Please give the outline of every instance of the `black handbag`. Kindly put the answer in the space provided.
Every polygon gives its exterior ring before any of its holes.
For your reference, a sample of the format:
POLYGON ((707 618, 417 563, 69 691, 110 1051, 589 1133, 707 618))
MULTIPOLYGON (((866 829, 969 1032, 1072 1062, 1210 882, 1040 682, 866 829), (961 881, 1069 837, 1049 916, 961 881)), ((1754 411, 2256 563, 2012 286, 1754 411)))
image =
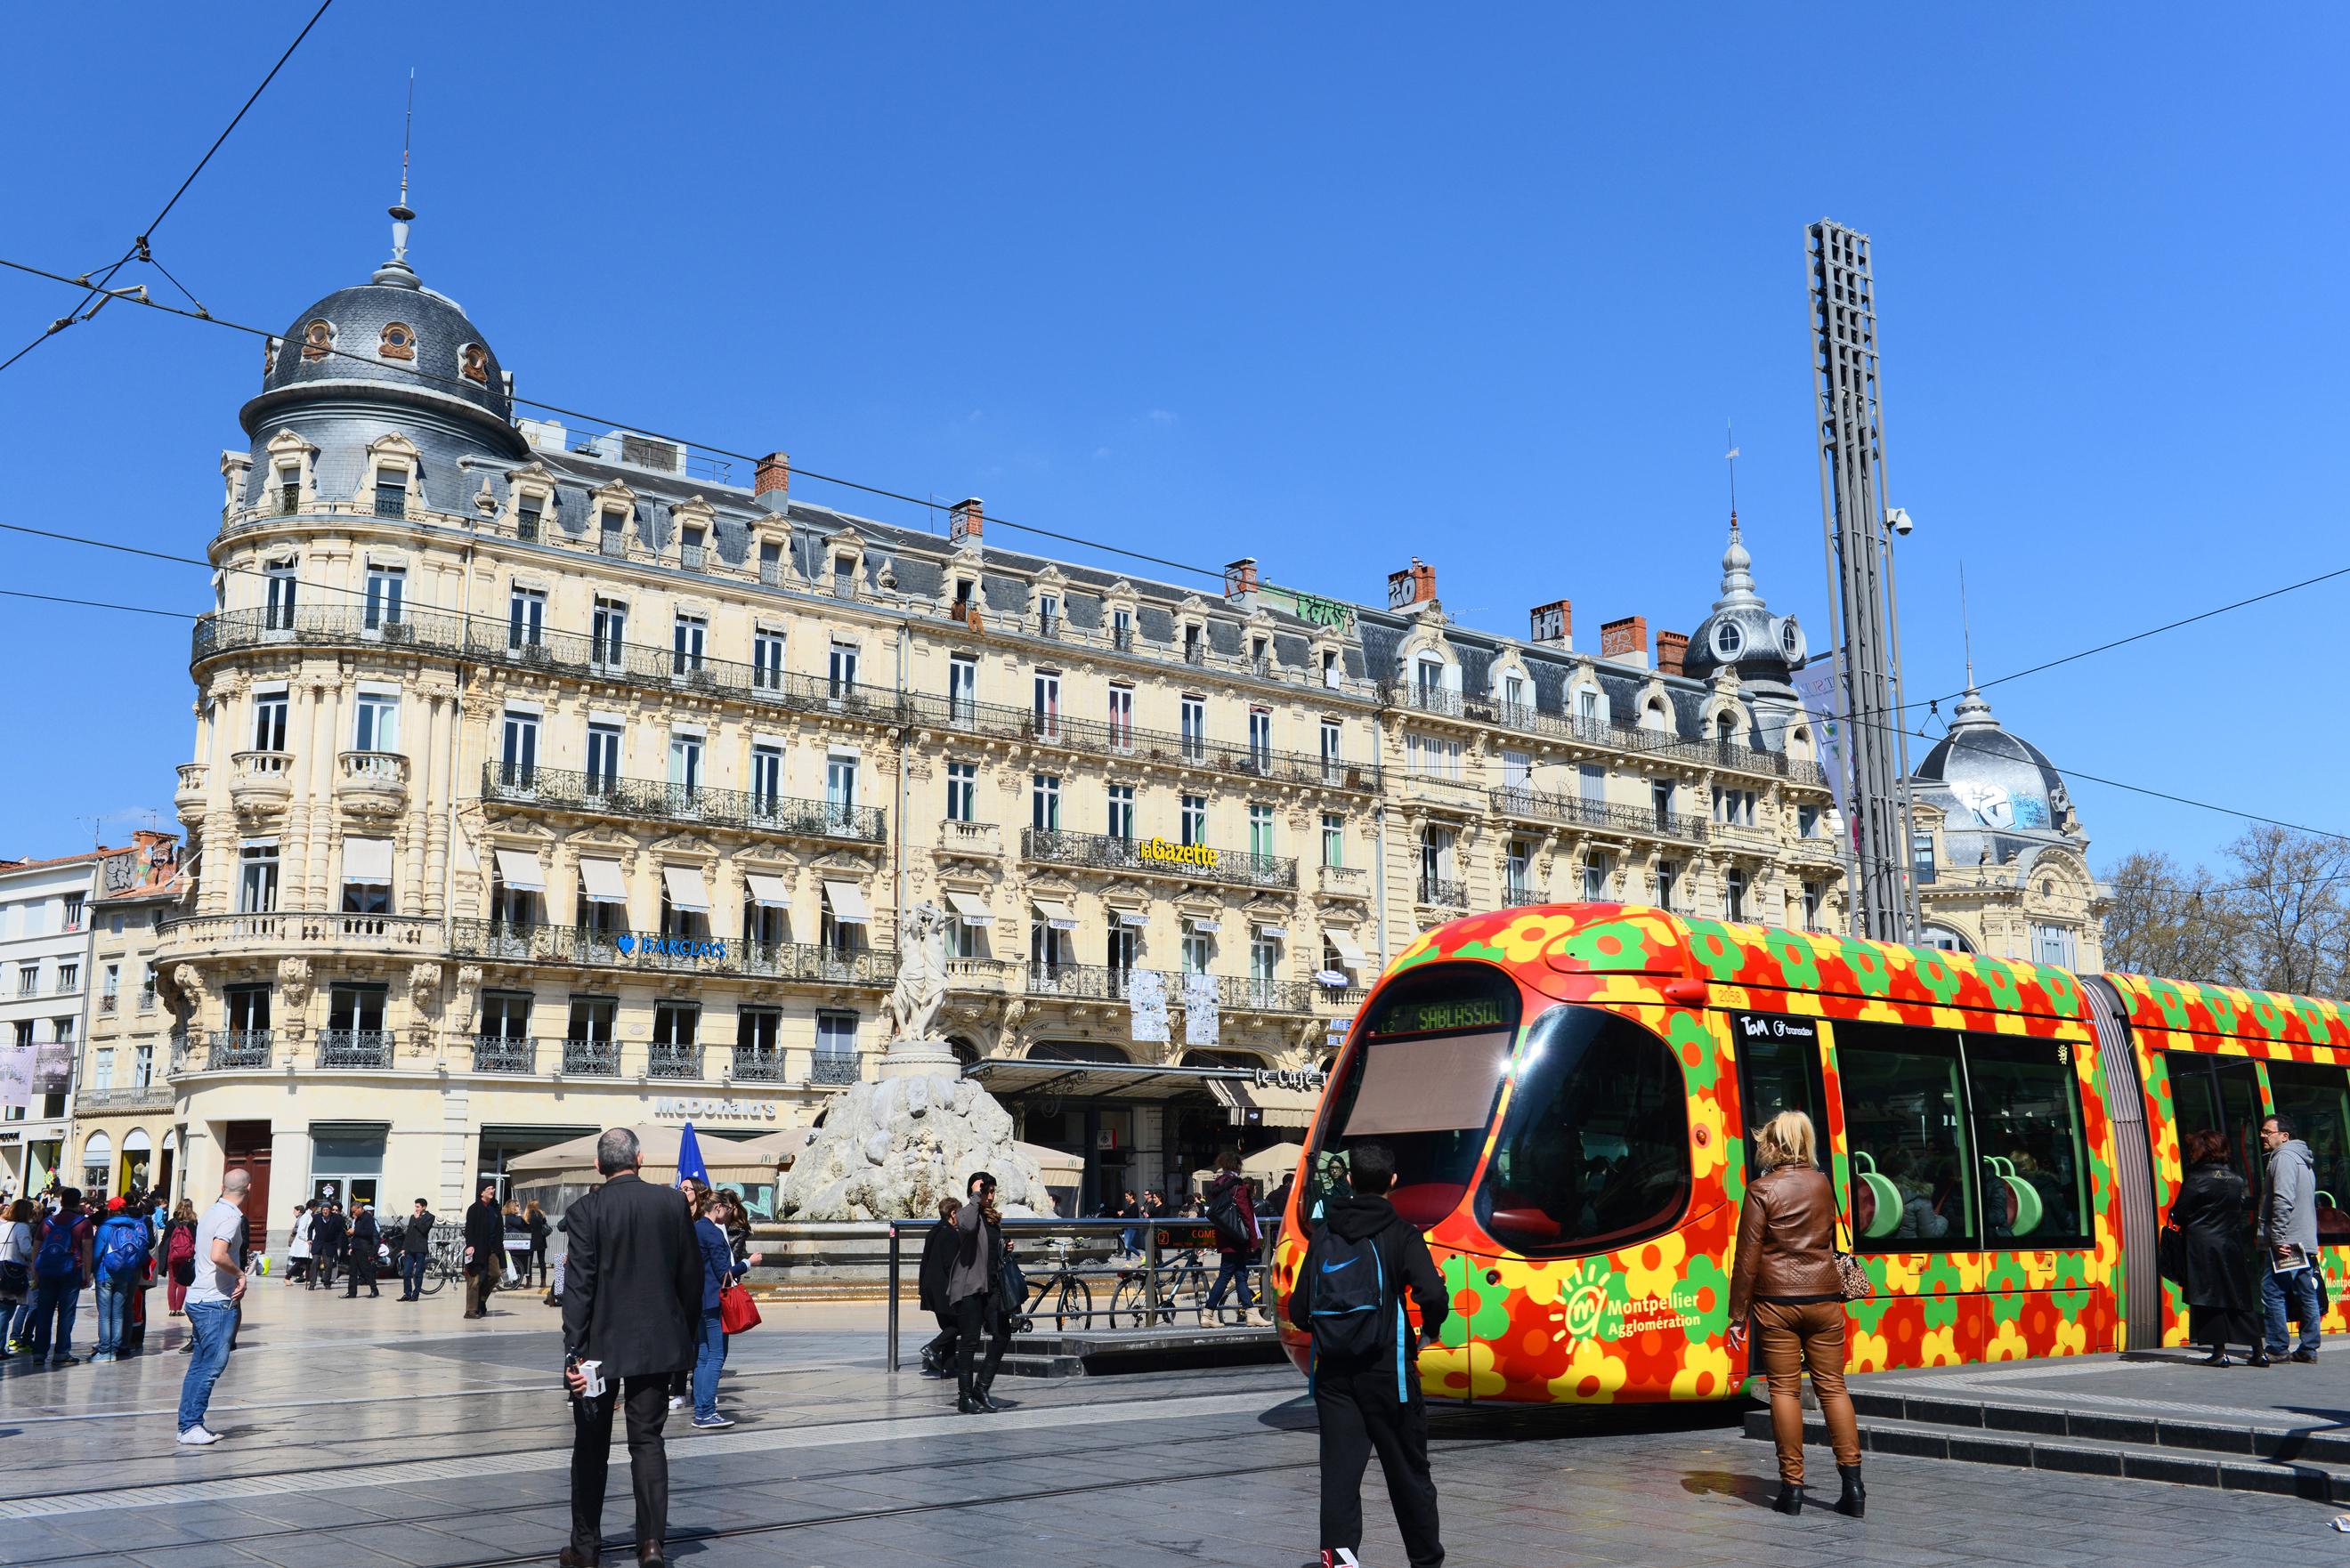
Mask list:
POLYGON ((2161 1278, 2173 1283, 2185 1285, 2187 1272, 2184 1231, 2175 1225, 2166 1225, 2159 1234, 2158 1249, 2158 1267, 2161 1278))

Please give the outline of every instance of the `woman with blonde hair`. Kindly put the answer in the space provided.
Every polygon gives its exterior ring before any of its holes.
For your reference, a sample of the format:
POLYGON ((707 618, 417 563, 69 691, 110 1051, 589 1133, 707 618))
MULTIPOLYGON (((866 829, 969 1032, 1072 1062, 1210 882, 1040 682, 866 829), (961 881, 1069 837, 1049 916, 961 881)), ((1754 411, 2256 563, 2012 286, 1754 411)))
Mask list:
POLYGON ((1742 1208, 1729 1301, 1730 1335, 1734 1346, 1744 1342, 1752 1312, 1755 1355, 1768 1379, 1772 1423, 1782 1481, 1776 1511, 1798 1514, 1804 1501, 1801 1374, 1809 1371, 1844 1485, 1836 1511, 1853 1517, 1863 1516, 1865 1499, 1856 1419, 1843 1378, 1847 1349, 1846 1306, 1835 1250, 1837 1209, 1832 1185, 1816 1166, 1816 1138, 1810 1117, 1792 1109, 1771 1119, 1755 1135, 1755 1166, 1742 1208))

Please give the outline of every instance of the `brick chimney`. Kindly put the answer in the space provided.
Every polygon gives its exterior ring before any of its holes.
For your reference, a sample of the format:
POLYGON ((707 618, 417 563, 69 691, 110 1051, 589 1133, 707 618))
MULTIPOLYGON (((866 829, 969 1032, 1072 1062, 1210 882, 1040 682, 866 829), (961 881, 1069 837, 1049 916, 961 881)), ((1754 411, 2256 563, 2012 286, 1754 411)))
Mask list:
POLYGON ((1659 631, 1656 638, 1656 667, 1660 673, 1679 675, 1684 673, 1686 650, 1690 640, 1687 635, 1671 631, 1659 631))
POLYGON ((1551 643, 1571 648, 1572 616, 1570 600, 1565 598, 1534 607, 1530 612, 1530 639, 1536 643, 1551 643))
POLYGON ((1414 557, 1406 570, 1391 574, 1388 578, 1388 602, 1390 609, 1409 612, 1436 599, 1436 582, 1435 568, 1414 557))
POLYGON ((758 460, 754 475, 754 498, 758 505, 770 513, 782 514, 787 510, 790 472, 788 454, 775 451, 758 460))
POLYGON ((1644 668, 1648 664, 1648 638, 1645 617, 1632 616, 1604 623, 1601 628, 1601 657, 1644 668))
POLYGON ((978 540, 983 536, 983 503, 980 498, 970 497, 954 504, 950 512, 950 537, 951 541, 978 540))
POLYGON ((1257 560, 1250 556, 1229 563, 1224 569, 1224 590, 1227 599, 1240 597, 1255 592, 1259 585, 1257 560))

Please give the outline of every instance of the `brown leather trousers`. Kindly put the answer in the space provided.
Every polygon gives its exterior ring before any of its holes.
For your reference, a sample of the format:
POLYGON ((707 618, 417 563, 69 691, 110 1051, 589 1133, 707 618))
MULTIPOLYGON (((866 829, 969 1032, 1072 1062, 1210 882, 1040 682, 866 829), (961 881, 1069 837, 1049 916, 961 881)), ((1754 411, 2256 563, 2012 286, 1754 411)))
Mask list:
POLYGON ((1800 1485, 1804 1479, 1801 1375, 1808 1370, 1827 1429, 1837 1465, 1856 1468, 1862 1463, 1854 1411, 1843 1380, 1847 1348, 1845 1303, 1834 1301, 1798 1304, 1757 1301, 1752 1310, 1756 1355, 1768 1379, 1773 1435, 1783 1482, 1800 1485))

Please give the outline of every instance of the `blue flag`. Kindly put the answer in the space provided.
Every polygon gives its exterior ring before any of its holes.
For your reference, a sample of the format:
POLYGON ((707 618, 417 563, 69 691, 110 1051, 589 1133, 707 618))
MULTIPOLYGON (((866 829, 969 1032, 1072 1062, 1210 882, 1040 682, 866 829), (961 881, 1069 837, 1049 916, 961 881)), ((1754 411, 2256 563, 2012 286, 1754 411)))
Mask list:
POLYGON ((678 1177, 681 1187, 688 1178, 699 1180, 706 1189, 710 1184, 710 1179, 692 1125, 689 1122, 682 1127, 678 1156, 678 1177))

